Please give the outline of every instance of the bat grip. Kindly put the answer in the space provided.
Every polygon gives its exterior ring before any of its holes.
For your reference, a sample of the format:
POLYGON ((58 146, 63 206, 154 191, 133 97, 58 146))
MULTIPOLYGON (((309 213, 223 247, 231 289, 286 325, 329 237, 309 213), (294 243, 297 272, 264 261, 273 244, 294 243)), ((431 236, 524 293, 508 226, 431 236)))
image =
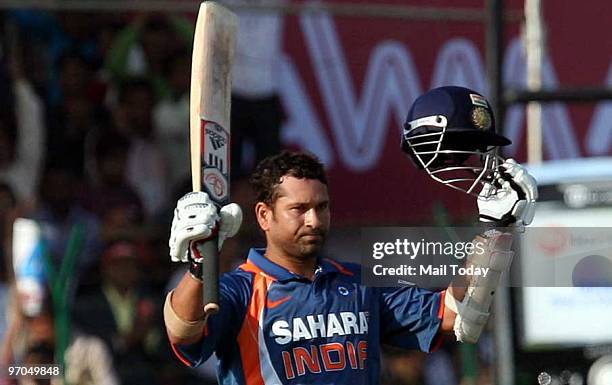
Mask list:
POLYGON ((202 254, 204 258, 202 265, 203 296, 204 310, 206 314, 213 314, 219 312, 219 288, 218 284, 219 276, 219 262, 218 239, 218 234, 205 242, 201 247, 202 254))

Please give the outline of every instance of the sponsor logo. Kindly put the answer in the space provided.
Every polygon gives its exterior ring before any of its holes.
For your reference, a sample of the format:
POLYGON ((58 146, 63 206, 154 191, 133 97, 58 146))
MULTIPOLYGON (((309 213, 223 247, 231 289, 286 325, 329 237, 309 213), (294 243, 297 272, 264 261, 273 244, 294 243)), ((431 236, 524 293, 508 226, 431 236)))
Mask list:
POLYGON ((207 130, 207 135, 209 135, 209 137, 210 143, 215 151, 218 150, 226 144, 226 139, 217 133, 211 130, 207 130))
POLYGON ((336 336, 355 335, 363 335, 368 333, 368 312, 360 312, 356 314, 352 312, 342 312, 338 313, 330 313, 326 315, 321 314, 302 317, 296 317, 289 321, 285 320, 277 320, 272 325, 272 336, 277 344, 283 345, 294 342, 319 338, 328 338, 336 336))
POLYGON ((223 199, 227 194, 227 182, 225 178, 215 169, 210 168, 206 168, 204 171, 205 175, 204 182, 209 192, 213 194, 215 199, 223 199))
POLYGON ((282 358, 285 371, 285 377, 290 380, 308 373, 335 372, 344 370, 348 368, 352 370, 363 370, 366 368, 367 352, 367 341, 359 341, 334 342, 318 345, 311 345, 308 347, 298 347, 288 350, 282 351, 282 358))
POLYGON ((225 175, 228 173, 229 161, 229 146, 227 145, 229 142, 229 133, 216 123, 212 122, 205 122, 205 130, 204 145, 202 149, 202 162, 208 167, 217 168, 221 173, 225 175))
POLYGON ((277 307, 282 304, 288 301, 291 297, 292 296, 288 296, 275 300, 267 299, 266 303, 266 307, 269 309, 271 309, 277 307))

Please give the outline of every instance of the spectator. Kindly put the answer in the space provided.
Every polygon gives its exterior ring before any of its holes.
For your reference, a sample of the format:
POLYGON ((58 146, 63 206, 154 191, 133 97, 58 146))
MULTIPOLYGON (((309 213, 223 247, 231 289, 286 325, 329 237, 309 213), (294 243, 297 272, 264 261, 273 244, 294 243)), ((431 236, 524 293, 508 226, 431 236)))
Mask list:
MULTIPOLYGON (((69 339, 69 343, 64 354, 65 370, 65 378, 68 384, 91 385, 114 385, 119 383, 115 371, 110 352, 105 344, 100 338, 85 334, 77 329, 69 339)), ((55 356, 56 348, 56 328, 52 311, 46 311, 39 315, 26 319, 22 332, 24 337, 23 356, 17 358, 18 362, 28 365, 52 364, 61 361, 55 356)), ((60 385, 64 383, 60 378, 54 378, 50 383, 54 385, 60 385)), ((35 384, 39 382, 25 380, 20 380, 20 384, 35 384)))
POLYGON ((97 30, 97 18, 90 14, 73 12, 55 14, 48 11, 17 9, 9 13, 10 20, 14 21, 22 31, 21 35, 27 37, 27 47, 38 47, 42 49, 32 49, 33 53, 42 52, 46 54, 36 54, 37 60, 34 64, 34 70, 45 73, 36 77, 43 77, 46 84, 42 85, 47 91, 45 98, 50 106, 57 106, 62 104, 63 94, 60 77, 60 65, 61 59, 67 52, 73 52, 84 58, 97 68, 101 62, 101 55, 96 36, 94 32, 97 30))
POLYGON ((56 268, 62 264, 71 239, 71 234, 78 229, 84 239, 78 254, 76 266, 77 270, 73 276, 75 280, 75 286, 80 274, 86 270, 94 264, 98 255, 100 246, 99 233, 100 224, 95 216, 81 207, 77 200, 81 182, 73 169, 69 166, 64 165, 60 162, 51 162, 42 177, 40 192, 40 205, 30 216, 42 226, 42 234, 46 240, 49 254, 56 268))
POLYGON ((153 218, 165 207, 168 197, 168 181, 165 158, 158 142, 154 136, 152 115, 155 98, 150 83, 143 79, 133 79, 123 85, 115 115, 116 125, 121 133, 127 135, 131 140, 127 163, 127 180, 137 191, 143 204, 147 218, 153 218))
POLYGON ((384 351, 384 375, 381 384, 398 385, 458 385, 458 383, 449 353, 445 350, 441 349, 429 354, 414 351, 408 352, 391 347, 386 347, 384 351))
POLYGON ((62 104, 55 107, 50 111, 48 118, 49 132, 53 133, 49 138, 47 148, 47 158, 54 158, 53 161, 60 160, 65 164, 71 166, 76 175, 83 178, 85 170, 85 164, 92 158, 90 144, 94 137, 101 135, 106 131, 107 124, 106 119, 107 114, 101 106, 97 96, 91 96, 95 92, 90 89, 93 85, 91 68, 84 58, 74 53, 63 57, 61 61, 60 82, 65 95, 62 104))
POLYGON ((190 70, 191 60, 191 52, 186 49, 179 49, 169 57, 164 66, 164 75, 168 81, 171 88, 171 94, 157 103, 153 112, 154 116, 155 135, 161 146, 168 161, 169 169, 173 171, 171 175, 170 185, 175 189, 190 176, 189 133, 190 118, 189 113, 190 70))
MULTIPOLYGON (((53 364, 54 362, 54 353, 53 346, 47 343, 41 343, 34 345, 28 346, 23 359, 23 364, 28 365, 37 366, 53 364)), ((26 377, 22 377, 16 382, 20 385, 47 385, 45 384, 55 385, 61 383, 61 379, 55 379, 51 380, 47 379, 37 379, 26 377)))
POLYGON ((112 349, 120 379, 123 384, 156 384, 157 378, 153 369, 153 363, 160 346, 161 338, 158 327, 160 321, 154 316, 158 313, 157 304, 145 293, 143 281, 143 258, 135 244, 128 241, 118 241, 110 244, 104 251, 101 262, 102 285, 89 293, 85 293, 77 299, 74 314, 75 322, 88 332, 102 338, 112 349))
MULTIPOLYGON (((97 77, 95 65, 89 61, 83 56, 76 52, 67 52, 59 58, 57 65, 59 74, 59 84, 62 95, 62 101, 69 97, 85 97, 95 105, 100 105, 104 100, 106 89, 106 85, 97 77)), ((59 105, 63 104, 60 101, 59 105)))
POLYGON ((381 384, 386 385, 426 385, 422 376, 425 360, 425 353, 413 351, 409 352, 403 351, 396 348, 386 347, 384 357, 384 366, 385 370, 381 384))
POLYGON ((190 47, 193 36, 193 24, 184 18, 176 16, 169 17, 153 16, 142 14, 135 18, 133 23, 117 34, 109 50, 106 60, 106 68, 121 85, 125 80, 134 77, 144 77, 152 84, 156 97, 161 99, 169 96, 171 92, 167 81, 163 74, 164 64, 173 50, 182 46, 190 47))
MULTIPOLYGON (((11 228, 13 211, 16 206, 16 200, 13 192, 9 185, 0 182, 0 235, 2 242, 0 245, 0 293, 4 290, 1 287, 11 279, 11 261, 9 260, 10 254, 8 250, 10 243, 9 242, 12 230, 11 228)), ((0 298, 3 297, 1 293, 0 298)))
POLYGON ((42 103, 36 94, 33 88, 24 75, 18 53, 11 53, 9 66, 12 77, 12 94, 14 105, 4 106, 0 115, 0 181, 7 183, 15 194, 18 203, 32 203, 35 197, 40 175, 44 142, 43 107, 42 103))
POLYGON ((144 219, 144 214, 142 204, 138 195, 128 182, 126 176, 129 141, 122 136, 115 134, 110 134, 99 138, 95 151, 95 166, 91 176, 92 182, 90 187, 86 188, 82 196, 83 207, 97 215, 102 223, 102 233, 106 234, 128 229, 133 226, 141 225, 144 219))
MULTIPOLYGON (((285 115, 280 102, 278 84, 279 64, 282 58, 282 37, 284 20, 281 13, 270 11, 263 13, 246 9, 238 9, 239 25, 235 61, 232 73, 232 107, 231 116, 232 138, 232 178, 239 179, 249 173, 253 166, 265 157, 279 152, 281 148, 280 137, 280 128, 285 115), (252 149, 252 159, 246 159, 247 148, 252 149)), ((244 5, 253 3, 249 0, 226 0, 225 3, 244 5)))
MULTIPOLYGON (((12 262, 10 259, 11 254, 9 250, 12 222, 12 212, 15 207, 16 201, 10 186, 4 183, 0 183, 0 238, 2 242, 0 245, 0 309, 9 309, 10 283, 14 281, 12 271, 12 262)), ((8 312, 4 312, 0 317, 0 346, 7 332, 9 321, 9 316, 8 312)), ((1 361, 2 352, 0 348, 0 363, 1 361)))

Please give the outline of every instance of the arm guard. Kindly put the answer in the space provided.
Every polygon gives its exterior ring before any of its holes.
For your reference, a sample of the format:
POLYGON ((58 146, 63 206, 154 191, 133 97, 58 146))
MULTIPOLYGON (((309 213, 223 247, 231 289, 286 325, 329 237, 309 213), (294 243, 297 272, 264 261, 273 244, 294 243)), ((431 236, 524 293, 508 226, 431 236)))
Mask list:
POLYGON ((180 318, 175 312, 171 305, 171 299, 173 292, 172 290, 166 297, 163 311, 165 324, 169 334, 180 339, 188 339, 201 336, 203 332, 206 322, 206 318, 195 321, 186 321, 180 318))
POLYGON ((503 272, 508 270, 511 264, 514 252, 510 249, 512 242, 512 234, 500 232, 496 230, 489 230, 482 236, 477 236, 475 240, 483 244, 484 252, 480 253, 474 252, 468 256, 467 263, 478 267, 490 268, 487 276, 471 276, 463 300, 458 302, 449 292, 445 297, 445 306, 457 314, 453 328, 458 341, 463 342, 476 343, 488 319, 490 306, 503 272))

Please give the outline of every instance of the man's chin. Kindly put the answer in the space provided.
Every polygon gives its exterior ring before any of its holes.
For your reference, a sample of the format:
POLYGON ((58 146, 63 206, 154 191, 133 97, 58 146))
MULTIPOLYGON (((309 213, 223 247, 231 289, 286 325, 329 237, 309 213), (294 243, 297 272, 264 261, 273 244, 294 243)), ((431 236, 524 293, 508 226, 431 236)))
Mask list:
POLYGON ((317 256, 321 250, 323 246, 323 242, 322 241, 320 242, 312 242, 300 243, 300 250, 301 254, 305 257, 308 257, 317 256))

